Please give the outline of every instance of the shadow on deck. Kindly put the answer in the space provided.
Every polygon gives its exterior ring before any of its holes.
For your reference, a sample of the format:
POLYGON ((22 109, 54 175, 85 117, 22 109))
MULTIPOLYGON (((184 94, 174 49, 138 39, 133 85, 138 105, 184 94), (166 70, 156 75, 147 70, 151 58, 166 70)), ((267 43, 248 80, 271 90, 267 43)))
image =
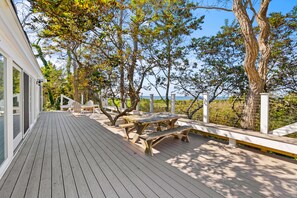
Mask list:
POLYGON ((231 149, 226 144, 192 134, 190 138, 191 142, 188 144, 169 137, 155 147, 158 153, 151 157, 144 154, 141 148, 128 142, 118 135, 111 132, 92 119, 86 116, 75 117, 68 113, 56 112, 42 113, 42 114, 7 171, 0 181, 0 197, 107 197, 222 197, 222 195, 226 197, 297 197, 297 166, 295 162, 286 160, 240 148, 231 149))

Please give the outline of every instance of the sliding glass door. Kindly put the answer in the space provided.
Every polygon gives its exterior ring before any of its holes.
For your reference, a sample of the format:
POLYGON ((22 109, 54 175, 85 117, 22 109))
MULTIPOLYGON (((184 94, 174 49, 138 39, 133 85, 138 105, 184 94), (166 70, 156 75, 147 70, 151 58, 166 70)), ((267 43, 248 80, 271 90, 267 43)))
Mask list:
POLYGON ((6 158, 6 143, 5 138, 6 140, 5 133, 5 118, 6 114, 5 103, 5 65, 6 61, 4 56, 0 53, 0 167, 6 158))
POLYGON ((24 114, 23 112, 24 117, 23 121, 24 131, 23 129, 24 135, 27 132, 30 126, 30 104, 29 106, 30 99, 30 95, 29 80, 30 78, 24 71, 23 76, 23 85, 24 89, 23 96, 24 100, 23 105, 24 114))
POLYGON ((22 107, 22 74, 21 69, 17 66, 15 65, 13 68, 13 139, 14 137, 13 143, 14 149, 16 148, 21 141, 22 139, 22 112, 23 114, 22 107))

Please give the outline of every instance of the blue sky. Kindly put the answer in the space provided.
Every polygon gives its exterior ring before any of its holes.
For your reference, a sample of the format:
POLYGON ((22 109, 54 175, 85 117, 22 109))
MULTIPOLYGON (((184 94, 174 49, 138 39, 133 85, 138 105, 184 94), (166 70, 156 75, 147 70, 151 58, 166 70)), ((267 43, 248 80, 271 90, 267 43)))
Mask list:
MULTIPOLYGON (((219 11, 211 10, 205 11, 203 10, 199 10, 195 13, 200 13, 205 15, 205 20, 203 25, 202 26, 202 31, 197 31, 197 36, 207 36, 214 35, 218 32, 220 28, 224 23, 225 19, 229 19, 231 21, 235 19, 234 14, 231 12, 219 11)), ((272 12, 279 12, 286 13, 292 10, 292 9, 296 4, 297 6, 297 0, 272 0, 269 6, 269 13, 272 12)))
MULTIPOLYGON (((235 19, 235 15, 231 12, 212 10, 206 10, 200 9, 195 11, 195 12, 198 16, 205 15, 205 18, 204 23, 202 26, 202 30, 199 30, 193 33, 193 37, 209 36, 214 35, 220 30, 220 27, 224 25, 225 21, 227 18, 230 22, 235 19)), ((269 13, 274 12, 279 12, 286 13, 292 10, 295 5, 296 7, 297 3, 297 0, 271 0, 271 2, 269 6, 269 13)), ((156 91, 152 89, 153 90, 149 91, 143 90, 143 95, 148 95, 152 93, 152 94, 157 95, 156 91)), ((207 0, 209 1, 204 0, 204 2, 215 2, 215 0, 207 0)), ((161 90, 161 94, 165 95, 165 90, 161 90)), ((200 2, 200 0, 196 0, 196 2, 200 2)))

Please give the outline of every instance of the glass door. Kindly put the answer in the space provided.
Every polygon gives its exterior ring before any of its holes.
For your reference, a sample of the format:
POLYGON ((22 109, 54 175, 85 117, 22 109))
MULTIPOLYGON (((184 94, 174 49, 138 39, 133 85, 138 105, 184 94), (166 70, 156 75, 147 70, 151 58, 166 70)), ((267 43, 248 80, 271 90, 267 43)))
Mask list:
POLYGON ((29 90, 30 90, 29 97, 29 113, 30 127, 33 122, 34 120, 34 108, 33 110, 34 102, 33 103, 34 95, 34 82, 32 77, 30 77, 29 90))
POLYGON ((30 103, 30 98, 29 79, 30 79, 28 75, 24 72, 23 73, 23 85, 24 89, 23 96, 23 108, 24 112, 23 113, 24 117, 23 122, 24 129, 23 131, 25 135, 30 126, 30 106, 29 101, 30 103))
POLYGON ((14 149, 18 146, 22 139, 22 112, 22 83, 21 85, 22 79, 22 73, 20 68, 16 66, 14 66, 13 69, 13 136, 14 140, 13 141, 13 145, 14 149))
POLYGON ((6 153, 5 130, 5 117, 6 113, 5 104, 5 71, 5 58, 0 52, 0 167, 6 158, 6 153))

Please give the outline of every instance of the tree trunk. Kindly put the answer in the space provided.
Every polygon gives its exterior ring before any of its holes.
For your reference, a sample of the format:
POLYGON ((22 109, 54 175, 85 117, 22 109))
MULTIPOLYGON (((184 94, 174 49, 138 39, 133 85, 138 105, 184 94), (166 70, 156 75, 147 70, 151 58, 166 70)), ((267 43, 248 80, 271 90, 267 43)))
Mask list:
POLYGON ((169 112, 169 102, 170 104, 169 95, 170 90, 171 76, 171 69, 172 65, 171 50, 171 43, 169 39, 167 49, 167 59, 168 63, 167 68, 168 69, 167 74, 167 81, 166 90, 165 101, 166 105, 165 110, 167 112, 169 112))
POLYGON ((263 92, 266 79, 267 73, 268 62, 270 54, 270 49, 268 45, 268 40, 270 32, 270 28, 269 23, 266 16, 270 0, 263 0, 261 3, 260 8, 258 13, 256 13, 250 2, 250 7, 256 16, 257 21, 260 28, 260 33, 257 41, 257 38, 252 26, 252 21, 249 16, 246 10, 246 6, 242 0, 233 0, 233 11, 240 25, 241 31, 243 35, 246 53, 243 65, 249 81, 249 92, 247 96, 246 101, 244 108, 243 113, 241 124, 242 127, 248 129, 255 129, 256 125, 256 113, 259 107, 260 101, 260 93, 263 92), (259 55, 259 51, 260 53, 259 63, 257 71, 256 63, 259 55))
POLYGON ((80 102, 79 98, 78 87, 78 68, 77 63, 74 59, 73 66, 74 73, 73 78, 74 98, 75 101, 80 102))
POLYGON ((139 100, 137 99, 140 98, 135 95, 138 94, 135 89, 134 80, 134 74, 137 62, 138 54, 138 48, 139 40, 138 42, 139 29, 139 25, 138 23, 134 23, 132 29, 133 48, 133 50, 131 60, 131 64, 128 69, 128 80, 129 86, 128 84, 129 90, 129 95, 131 103, 131 106, 134 106, 136 109, 136 106, 139 100))
MULTIPOLYGON (((125 76, 124 66, 123 53, 123 40, 122 36, 123 20, 123 9, 122 7, 120 11, 119 28, 117 32, 118 42, 119 47, 118 50, 118 54, 120 61, 120 94, 121 108, 124 108, 125 106, 125 84, 124 80, 125 76)), ((124 1, 122 0, 121 3, 122 5, 124 1)))
POLYGON ((264 83, 254 83, 254 86, 250 81, 249 91, 247 96, 245 105, 243 111, 241 123, 241 127, 247 129, 255 130, 256 128, 257 119, 257 115, 259 111, 260 101, 260 93, 262 93, 264 88, 264 83))

